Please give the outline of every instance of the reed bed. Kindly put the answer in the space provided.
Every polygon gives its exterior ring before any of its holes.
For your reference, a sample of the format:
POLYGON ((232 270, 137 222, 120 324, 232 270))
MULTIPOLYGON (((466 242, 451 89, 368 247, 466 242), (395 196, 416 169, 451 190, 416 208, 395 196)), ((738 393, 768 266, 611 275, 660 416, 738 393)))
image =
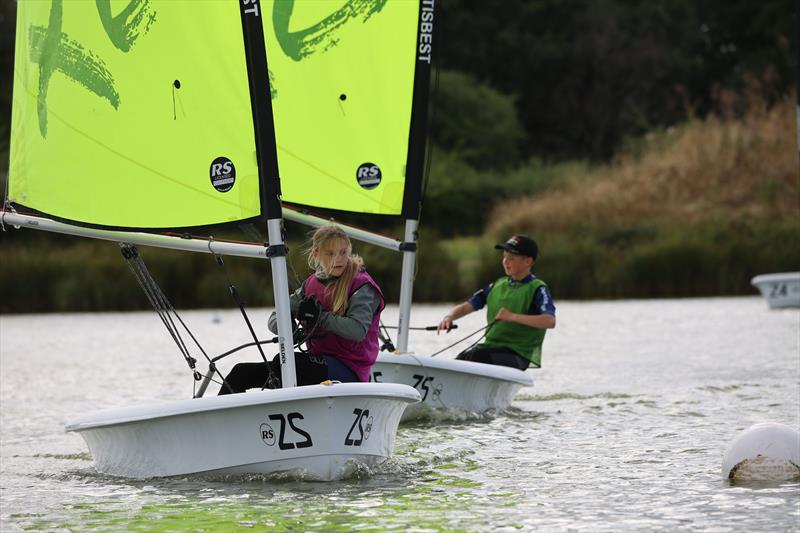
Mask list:
MULTIPOLYGON (((542 249, 536 270, 562 298, 670 297, 745 294, 754 293, 749 281, 756 274, 800 269, 800 178, 793 95, 768 106, 763 98, 740 98, 729 101, 722 112, 650 135, 616 157, 612 163, 573 176, 560 188, 498 204, 491 215, 484 240, 488 244, 518 231, 536 236, 542 249)), ((478 270, 486 277, 497 276, 497 259, 487 256, 478 270)))
POLYGON ((793 95, 768 108, 765 104, 750 106, 742 117, 712 115, 703 120, 691 120, 685 124, 648 136, 642 150, 622 152, 610 165, 590 170, 590 175, 575 176, 568 185, 560 189, 501 203, 494 208, 486 233, 495 236, 520 231, 535 233, 570 232, 589 227, 596 229, 624 228, 647 222, 663 224, 693 225, 711 220, 726 221, 744 217, 763 219, 784 219, 800 216, 800 183, 793 95))

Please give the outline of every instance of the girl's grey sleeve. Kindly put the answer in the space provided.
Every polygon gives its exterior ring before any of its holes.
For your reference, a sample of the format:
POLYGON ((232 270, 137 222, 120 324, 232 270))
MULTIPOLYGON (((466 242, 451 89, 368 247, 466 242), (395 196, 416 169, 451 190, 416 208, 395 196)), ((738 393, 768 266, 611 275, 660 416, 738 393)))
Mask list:
MULTIPOLYGON (((290 308, 292 316, 296 316, 300 300, 302 299, 305 288, 305 281, 300 287, 291 294, 290 295, 290 308)), ((272 312, 268 320, 268 328, 273 334, 277 334, 277 317, 275 312, 272 312)))
POLYGON ((353 293, 350 298, 346 314, 341 316, 325 311, 321 312, 319 325, 322 329, 340 336, 349 340, 360 341, 364 338, 380 305, 380 297, 371 285, 365 284, 353 293))

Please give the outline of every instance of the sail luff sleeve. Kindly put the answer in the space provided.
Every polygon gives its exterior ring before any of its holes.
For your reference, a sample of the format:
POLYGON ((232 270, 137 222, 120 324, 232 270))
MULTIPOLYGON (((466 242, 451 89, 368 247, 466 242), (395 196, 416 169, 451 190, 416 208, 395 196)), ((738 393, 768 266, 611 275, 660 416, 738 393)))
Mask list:
POLYGON ((268 219, 276 219, 281 217, 281 195, 276 144, 270 89, 269 72, 263 26, 263 12, 257 0, 241 0, 240 4, 248 77, 250 85, 250 95, 256 142, 256 155, 260 180, 262 185, 260 189, 262 211, 268 219))
POLYGON ((418 220, 422 199, 422 191, 425 167, 425 158, 428 124, 428 112, 429 90, 434 41, 434 23, 436 12, 435 0, 420 0, 419 12, 417 50, 415 68, 412 112, 409 133, 407 164, 402 214, 404 218, 418 220))

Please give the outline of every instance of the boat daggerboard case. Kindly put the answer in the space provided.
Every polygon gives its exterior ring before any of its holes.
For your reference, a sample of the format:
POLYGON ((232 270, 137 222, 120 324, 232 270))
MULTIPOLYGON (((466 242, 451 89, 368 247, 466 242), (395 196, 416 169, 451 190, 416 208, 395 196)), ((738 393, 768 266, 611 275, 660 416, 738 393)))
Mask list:
MULTIPOLYGON (((136 244, 270 258, 275 295, 284 387, 295 382, 292 358, 284 355, 292 349, 281 199, 309 191, 340 200, 352 195, 334 195, 311 178, 352 164, 339 153, 335 141, 341 138, 367 143, 350 175, 361 193, 376 193, 375 209, 398 209, 397 191, 403 188, 402 204, 415 201, 395 177, 406 173, 412 146, 425 142, 409 135, 409 120, 423 113, 400 93, 427 91, 428 76, 421 50, 430 44, 432 0, 389 2, 379 0, 333 5, 321 2, 184 2, 151 0, 119 6, 110 2, 52 2, 21 2, 18 7, 9 181, 2 217, 3 223, 136 244), (165 236, 168 231, 191 236, 200 231, 249 222, 267 222, 269 245, 250 247, 205 239, 165 236), (384 119, 374 115, 384 103, 376 93, 402 99, 384 119), (315 152, 313 142, 295 143, 314 131, 324 132, 327 149, 315 152), (404 144, 406 156, 383 153, 383 145, 404 144), (386 79, 386 71, 403 73, 386 79)), ((67 427, 85 437, 99 470, 110 474, 141 477, 199 472, 267 472, 288 468, 310 468, 310 476, 328 480, 342 475, 341 465, 353 459, 371 462, 390 453, 403 407, 418 400, 420 394, 406 385, 364 383, 302 387, 302 392, 266 391, 86 415, 67 427), (200 455, 217 456, 213 462, 176 460, 205 424, 210 447, 200 455), (234 421, 224 436, 210 437, 221 419, 234 421), (225 453, 221 449, 242 440, 242 453, 225 453)))

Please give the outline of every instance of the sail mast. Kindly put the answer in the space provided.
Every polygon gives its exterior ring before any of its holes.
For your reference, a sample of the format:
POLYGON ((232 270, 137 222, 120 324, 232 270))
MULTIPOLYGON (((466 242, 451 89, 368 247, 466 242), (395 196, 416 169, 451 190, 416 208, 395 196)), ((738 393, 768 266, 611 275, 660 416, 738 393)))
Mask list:
POLYGON ((430 78, 433 47, 435 4, 435 0, 421 0, 419 8, 418 31, 418 46, 415 67, 413 104, 409 137, 405 187, 402 213, 405 220, 405 228, 399 308, 397 350, 401 353, 408 352, 408 340, 416 261, 417 241, 417 230, 422 201, 422 190, 425 173, 425 162, 428 122, 428 103, 430 91, 430 78))
POLYGON ((267 255, 270 259, 277 321, 282 387, 296 387, 297 381, 293 350, 294 346, 288 288, 288 279, 286 263, 287 248, 283 238, 280 180, 270 88, 269 73, 260 6, 256 0, 250 2, 241 2, 240 6, 245 44, 252 111, 256 140, 256 154, 261 185, 261 202, 267 217, 268 242, 267 255))

